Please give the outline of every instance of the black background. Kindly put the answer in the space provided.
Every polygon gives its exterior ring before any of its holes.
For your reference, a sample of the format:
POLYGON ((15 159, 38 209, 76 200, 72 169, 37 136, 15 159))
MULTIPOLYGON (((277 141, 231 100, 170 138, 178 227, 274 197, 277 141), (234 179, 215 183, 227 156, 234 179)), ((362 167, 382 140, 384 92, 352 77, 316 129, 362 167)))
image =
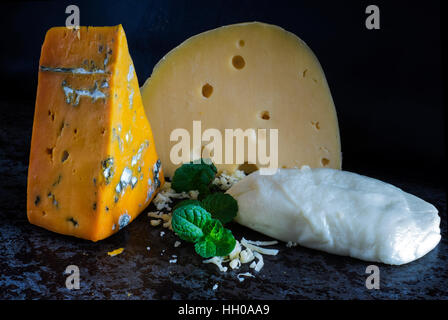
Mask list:
MULTIPOLYGON (((446 81, 446 45, 442 49, 441 36, 444 15, 439 1, 244 1, 217 1, 119 1, 17 2, 0 4, 0 26, 2 31, 0 65, 0 299, 139 299, 383 299, 446 299, 448 295, 447 283, 448 254, 445 173, 445 117, 443 75, 446 81), (150 75, 153 67, 167 52, 192 35, 223 25, 248 21, 259 21, 278 25, 298 35, 312 48, 322 65, 332 92, 338 114, 343 152, 343 168, 389 182, 435 205, 442 219, 442 240, 438 247, 417 261, 400 267, 381 265, 381 290, 367 291, 364 286, 366 262, 299 247, 286 249, 282 243, 276 246, 283 254, 267 258, 263 273, 250 281, 239 283, 231 272, 219 273, 214 266, 203 265, 191 246, 170 247, 178 238, 169 232, 161 242, 158 228, 151 227, 144 213, 135 222, 109 238, 96 243, 55 234, 27 223, 26 214, 26 183, 40 51, 46 32, 51 26, 64 26, 66 18, 65 9, 68 4, 77 4, 81 12, 81 24, 94 26, 123 24, 140 84, 150 75), (64 268, 73 263, 81 266, 84 281, 80 291, 64 290, 64 268), (378 4, 381 14, 381 30, 367 30, 365 26, 365 9, 370 4, 378 4), (126 247, 124 253, 110 260, 106 253, 120 247, 126 247), (167 261, 174 252, 180 258, 176 265, 167 261), (216 292, 210 289, 218 281, 219 288, 216 292), (145 248, 149 243, 151 247, 150 254, 145 248)), ((236 224, 230 227, 235 234, 249 239, 268 240, 260 234, 236 224)), ((176 312, 176 308, 164 308, 163 312, 176 312)), ((294 303, 292 311, 303 310, 294 303)))
MULTIPOLYGON (((23 101, 25 122, 33 117, 40 49, 46 32, 51 26, 64 26, 67 15, 64 10, 69 3, 79 5, 81 25, 97 26, 123 24, 127 36, 131 55, 134 61, 140 85, 149 77, 154 66, 167 52, 189 37, 212 28, 239 22, 259 21, 278 25, 298 35, 312 48, 323 66, 337 109, 341 134, 344 169, 367 175, 378 172, 403 177, 424 183, 442 184, 445 173, 445 144, 441 31, 441 4, 437 1, 257 1, 201 1, 174 0, 170 1, 82 1, 60 2, 16 2, 2 5, 0 24, 2 32, 2 48, 0 58, 2 101, 23 101), (368 30, 365 26, 366 8, 371 3, 380 7, 381 30, 368 30)), ((15 112, 3 104, 2 113, 15 112)), ((25 144, 24 151, 30 149, 25 144)), ((9 141, 0 141, 3 145, 9 141)))

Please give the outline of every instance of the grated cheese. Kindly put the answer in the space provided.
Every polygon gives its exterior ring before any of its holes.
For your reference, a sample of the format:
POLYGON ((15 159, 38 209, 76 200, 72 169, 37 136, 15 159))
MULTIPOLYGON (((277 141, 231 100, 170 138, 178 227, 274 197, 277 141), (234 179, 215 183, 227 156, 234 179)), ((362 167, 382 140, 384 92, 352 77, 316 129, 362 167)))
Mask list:
POLYGON ((254 260, 254 255, 251 249, 247 248, 249 249, 242 250, 240 253, 239 258, 242 263, 248 263, 254 260))
POLYGON ((162 220, 156 219, 152 219, 150 222, 151 226, 156 226, 160 225, 161 221, 162 220))
POLYGON ((247 273, 241 273, 237 275, 237 279, 241 282, 243 282, 245 280, 244 277, 256 277, 249 272, 245 272, 247 273))
MULTIPOLYGON (((170 204, 174 201, 171 199, 181 199, 192 198, 190 197, 192 196, 185 192, 179 193, 175 192, 175 190, 171 188, 171 183, 169 182, 165 182, 164 186, 162 188, 156 196, 153 201, 154 205, 156 206, 157 210, 161 210, 165 209, 167 210, 171 210, 170 204)), ((195 193, 194 191, 190 191, 190 192, 194 197, 195 193)))
MULTIPOLYGON (((229 262, 229 267, 233 269, 239 269, 244 264, 252 262, 249 267, 257 272, 258 272, 263 268, 264 264, 263 254, 276 255, 279 251, 275 249, 268 249, 260 247, 261 246, 273 245, 278 244, 278 241, 253 241, 242 238, 241 241, 237 241, 234 249, 227 257, 214 257, 208 260, 202 261, 205 263, 213 263, 217 265, 221 271, 226 272, 228 268, 221 265, 226 262, 229 262)), ((238 275, 240 276, 256 277, 249 273, 242 273, 238 275)), ((240 277, 237 278, 241 281, 245 280, 240 277)))
POLYGON ((215 256, 207 260, 204 260, 203 263, 212 263, 218 266, 219 270, 223 272, 226 272, 228 268, 223 266, 222 263, 224 259, 222 258, 224 257, 219 257, 215 256))
POLYGON ((234 258, 236 259, 231 260, 229 264, 229 266, 233 269, 239 269, 242 263, 238 258, 234 258))
POLYGON ((229 255, 229 260, 234 260, 232 259, 238 258, 241 251, 241 246, 239 241, 237 239, 236 242, 235 246, 233 250, 229 255))
POLYGON ((269 255, 276 255, 278 254, 278 250, 276 249, 268 249, 264 248, 248 243, 246 239, 242 238, 241 243, 245 247, 254 251, 256 251, 262 254, 269 255))
POLYGON ((243 171, 239 170, 235 170, 232 174, 230 174, 226 171, 219 173, 212 183, 212 184, 217 186, 220 189, 224 191, 228 190, 231 187, 245 177, 246 175, 243 171))
POLYGON ((274 240, 275 241, 255 241, 247 240, 243 238, 246 242, 246 243, 258 246, 265 246, 274 245, 278 244, 278 241, 274 240))
POLYGON ((258 259, 258 261, 255 266, 254 268, 256 272, 259 272, 262 268, 264 265, 263 257, 260 253, 256 252, 254 252, 254 257, 258 259))

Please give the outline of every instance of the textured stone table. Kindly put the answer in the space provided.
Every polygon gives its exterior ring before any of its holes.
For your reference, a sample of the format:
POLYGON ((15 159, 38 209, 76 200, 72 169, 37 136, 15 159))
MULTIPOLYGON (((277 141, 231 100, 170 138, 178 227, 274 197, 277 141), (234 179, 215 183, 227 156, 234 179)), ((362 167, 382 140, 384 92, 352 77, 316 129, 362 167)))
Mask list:
MULTIPOLYGON (((12 107, 5 102, 1 102, 0 147, 0 174, 2 178, 0 202, 0 299, 448 299, 448 250, 446 212, 446 189, 399 177, 392 177, 376 173, 359 172, 391 183, 432 203, 437 207, 442 218, 442 240, 437 248, 419 260, 403 266, 389 266, 380 264, 381 290, 367 290, 365 286, 367 262, 328 254, 300 247, 288 248, 283 243, 273 246, 281 251, 277 256, 264 256, 265 266, 259 274, 242 282, 237 280, 236 273, 250 271, 247 263, 240 270, 221 273, 215 265, 202 263, 202 259, 194 253, 193 246, 184 242, 176 249, 173 244, 177 239, 172 232, 161 227, 152 227, 146 213, 142 213, 135 221, 112 237, 96 243, 56 234, 29 224, 26 217, 26 179, 31 132, 33 103, 12 107), (69 265, 77 265, 80 269, 80 289, 71 291, 66 288, 64 270, 69 265), (123 253, 114 257, 108 256, 107 252, 121 247, 125 248, 123 253), (173 255, 177 255, 177 263, 169 263, 173 255), (160 231, 165 231, 165 235, 161 238, 160 231), (212 289, 217 283, 218 289, 212 289)), ((237 239, 266 240, 266 237, 234 223, 231 227, 237 239)))

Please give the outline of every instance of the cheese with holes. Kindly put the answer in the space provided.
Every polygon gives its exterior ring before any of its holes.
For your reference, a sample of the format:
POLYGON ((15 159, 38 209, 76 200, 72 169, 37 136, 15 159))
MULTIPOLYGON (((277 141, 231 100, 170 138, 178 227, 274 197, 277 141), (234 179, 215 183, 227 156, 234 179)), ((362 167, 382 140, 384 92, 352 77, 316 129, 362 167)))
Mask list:
MULTIPOLYGON (((278 129, 278 167, 299 167, 303 165, 341 169, 341 155, 337 115, 326 79, 318 60, 307 45, 295 35, 277 26, 254 22, 226 26, 197 35, 187 40, 167 54, 157 65, 141 89, 143 102, 147 116, 152 119, 156 145, 167 176, 171 176, 178 165, 170 156, 171 149, 178 144, 179 140, 170 141, 170 135, 176 128, 185 128, 193 138, 193 121, 201 121, 201 131, 211 128, 217 129, 223 134, 222 161, 212 158, 218 169, 232 172, 239 167, 246 170, 265 167, 258 156, 256 165, 250 165, 249 156, 245 156, 243 161, 237 159, 234 152, 233 159, 226 164, 224 143, 225 129, 254 129, 257 134, 248 135, 249 139, 261 141, 269 139, 258 133, 258 129, 278 129), (248 167, 243 164, 249 162, 248 167)), ((215 155, 207 149, 208 141, 204 138, 200 150, 194 149, 192 137, 190 153, 193 160, 205 154, 215 155)))
POLYGON ((133 62, 128 51, 126 36, 122 25, 111 27, 82 27, 78 30, 61 27, 52 28, 47 32, 41 53, 28 176, 27 197, 27 215, 31 223, 55 232, 95 241, 108 237, 128 224, 148 205, 164 181, 161 164, 157 154, 150 125, 145 115, 133 62))

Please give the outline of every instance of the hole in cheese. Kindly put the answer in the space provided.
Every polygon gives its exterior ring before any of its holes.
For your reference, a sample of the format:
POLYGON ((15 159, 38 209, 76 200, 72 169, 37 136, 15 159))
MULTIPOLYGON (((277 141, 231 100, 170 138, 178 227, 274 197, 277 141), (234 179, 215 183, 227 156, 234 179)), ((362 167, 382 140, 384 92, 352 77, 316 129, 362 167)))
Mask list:
POLYGON ((264 120, 270 120, 270 115, 269 111, 262 111, 260 115, 260 118, 264 120))
POLYGON ((237 69, 240 69, 244 68, 245 64, 245 61, 243 57, 239 55, 237 55, 232 58, 232 62, 233 66, 237 69))
POLYGON ((255 164, 249 164, 248 162, 244 162, 246 163, 240 165, 238 168, 238 170, 244 171, 245 174, 249 174, 253 172, 258 170, 259 169, 257 165, 255 164))
POLYGON ((61 162, 65 162, 69 156, 69 153, 65 150, 64 150, 61 158, 61 162))
POLYGON ((327 166, 330 162, 330 160, 326 158, 322 158, 321 161, 321 163, 323 166, 327 166))
POLYGON ((315 121, 311 121, 311 125, 317 130, 320 130, 320 125, 318 121, 314 122, 315 121))
POLYGON ((308 71, 308 69, 305 69, 302 74, 302 77, 305 78, 308 71))
POLYGON ((50 110, 48 110, 48 114, 50 117, 52 122, 53 121, 55 120, 55 114, 50 110))
POLYGON ((243 40, 239 40, 238 43, 238 47, 244 47, 245 43, 245 41, 243 40))
POLYGON ((207 83, 203 85, 202 89, 202 93, 203 97, 208 98, 210 97, 213 92, 213 87, 209 84, 207 83))
POLYGON ((46 152, 49 156, 52 161, 53 159, 53 149, 55 148, 46 148, 46 152))

